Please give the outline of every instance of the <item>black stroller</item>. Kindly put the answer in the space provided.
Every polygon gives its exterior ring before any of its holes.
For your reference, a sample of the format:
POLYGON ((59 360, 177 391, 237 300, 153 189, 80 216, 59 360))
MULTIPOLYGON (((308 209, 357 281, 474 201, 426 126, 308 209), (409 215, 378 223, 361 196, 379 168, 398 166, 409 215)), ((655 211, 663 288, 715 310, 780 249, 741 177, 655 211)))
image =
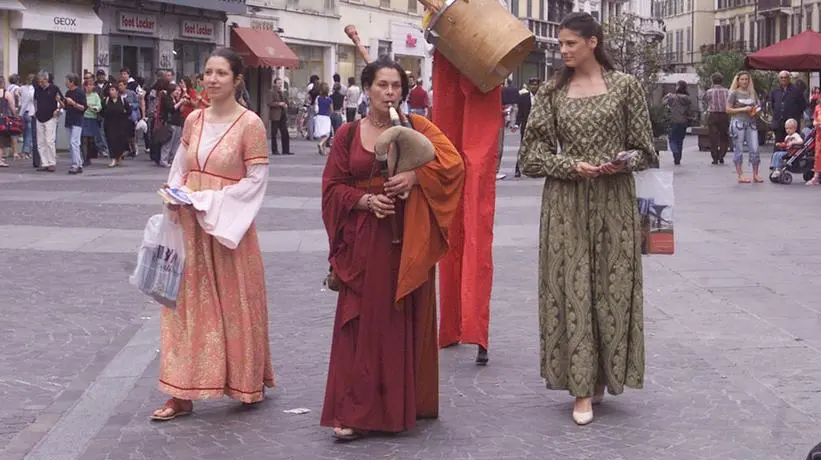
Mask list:
POLYGON ((814 175, 815 140, 816 136, 816 128, 813 128, 807 136, 804 143, 794 155, 785 159, 782 164, 782 168, 771 170, 769 177, 770 181, 774 183, 787 184, 791 184, 793 179, 792 174, 801 174, 805 181, 809 181, 814 175))

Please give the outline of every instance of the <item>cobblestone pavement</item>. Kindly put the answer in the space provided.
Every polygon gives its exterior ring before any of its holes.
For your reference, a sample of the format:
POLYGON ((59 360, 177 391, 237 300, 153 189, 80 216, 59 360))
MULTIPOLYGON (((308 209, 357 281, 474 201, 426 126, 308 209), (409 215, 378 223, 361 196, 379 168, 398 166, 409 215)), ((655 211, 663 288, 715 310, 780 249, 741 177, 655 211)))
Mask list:
MULTIPOLYGON (((476 349, 464 346, 441 351, 441 416, 404 435, 372 438, 345 445, 335 444, 319 424, 335 299, 319 285, 326 266, 325 239, 319 216, 319 177, 323 163, 309 143, 297 143, 295 157, 272 157, 269 197, 259 219, 269 289, 271 344, 278 385, 263 404, 248 410, 229 400, 198 403, 194 416, 165 424, 151 424, 146 416, 166 399, 156 389, 157 310, 126 282, 146 218, 160 209, 153 192, 166 173, 139 158, 116 170, 94 165, 80 178, 60 173, 42 175, 19 163, 0 173, 0 278, 3 293, 0 362, 0 458, 61 460, 242 459, 800 459, 821 437, 818 422, 821 399, 821 334, 816 270, 821 269, 817 213, 820 190, 801 185, 737 184, 730 165, 714 168, 689 138, 684 163, 676 172, 678 255, 645 257, 647 374, 646 389, 606 398, 592 425, 577 428, 570 419, 572 400, 566 393, 547 391, 539 377, 536 290, 537 239, 541 181, 511 178, 498 182, 498 195, 490 366, 478 369, 472 362, 476 349), (312 412, 292 416, 282 411, 304 406, 312 412)), ((504 167, 512 171, 518 136, 510 136, 504 167)))

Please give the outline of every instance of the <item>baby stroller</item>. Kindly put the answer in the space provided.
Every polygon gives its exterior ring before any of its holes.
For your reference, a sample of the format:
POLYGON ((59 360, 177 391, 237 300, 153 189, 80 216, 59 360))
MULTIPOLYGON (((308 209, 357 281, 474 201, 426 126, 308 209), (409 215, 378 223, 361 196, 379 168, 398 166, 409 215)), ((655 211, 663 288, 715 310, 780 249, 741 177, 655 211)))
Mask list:
POLYGON ((774 183, 791 184, 793 179, 791 173, 796 174, 801 174, 805 181, 812 179, 814 172, 815 142, 816 134, 816 130, 814 127, 807 136, 804 143, 794 155, 784 159, 781 168, 772 170, 769 176, 770 181, 774 183))

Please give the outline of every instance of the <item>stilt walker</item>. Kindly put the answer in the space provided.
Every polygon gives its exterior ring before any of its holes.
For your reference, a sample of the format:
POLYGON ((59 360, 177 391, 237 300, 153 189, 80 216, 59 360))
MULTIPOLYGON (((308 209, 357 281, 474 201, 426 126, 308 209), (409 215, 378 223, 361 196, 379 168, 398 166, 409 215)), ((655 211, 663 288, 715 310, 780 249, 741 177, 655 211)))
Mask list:
POLYGON ((460 209, 449 230, 450 253, 440 262, 440 312, 439 344, 442 348, 461 343, 477 344, 478 348, 476 363, 484 366, 488 361, 490 305, 493 277, 492 243, 495 211, 496 173, 499 128, 503 122, 501 114, 501 85, 513 69, 517 68, 534 47, 534 35, 497 0, 449 0, 439 5, 433 0, 420 0, 427 9, 424 25, 426 39, 435 47, 433 67, 433 121, 447 136, 462 155, 466 166, 465 184, 460 209), (472 31, 481 30, 478 39, 472 31))

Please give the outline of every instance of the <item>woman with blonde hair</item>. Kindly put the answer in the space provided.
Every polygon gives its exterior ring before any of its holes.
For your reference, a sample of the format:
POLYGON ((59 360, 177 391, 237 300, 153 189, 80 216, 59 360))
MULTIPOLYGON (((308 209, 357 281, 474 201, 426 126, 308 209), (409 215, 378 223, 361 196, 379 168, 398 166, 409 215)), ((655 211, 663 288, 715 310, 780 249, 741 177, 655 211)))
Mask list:
POLYGON ((760 104, 750 73, 746 71, 740 71, 735 76, 730 87, 726 110, 731 117, 730 130, 734 150, 733 161, 735 165, 739 183, 751 183, 750 179, 743 175, 743 150, 745 141, 749 152, 749 161, 752 167, 754 183, 763 183, 764 181, 759 174, 760 160, 756 116, 760 111, 760 104))

